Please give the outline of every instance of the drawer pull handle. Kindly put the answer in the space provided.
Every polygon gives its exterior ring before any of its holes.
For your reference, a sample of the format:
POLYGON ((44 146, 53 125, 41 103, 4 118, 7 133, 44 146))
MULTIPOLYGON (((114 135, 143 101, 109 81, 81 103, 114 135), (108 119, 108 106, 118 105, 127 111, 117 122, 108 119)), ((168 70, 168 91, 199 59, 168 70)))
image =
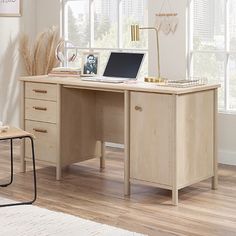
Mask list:
POLYGON ((36 132, 43 133, 47 133, 47 130, 43 129, 34 128, 33 130, 36 132))
POLYGON ((34 106, 33 108, 36 110, 47 111, 47 108, 45 107, 40 107, 34 106))
POLYGON ((45 90, 34 89, 32 90, 36 93, 41 93, 46 94, 48 92, 45 90))
POLYGON ((141 111, 143 110, 142 107, 138 106, 135 106, 135 110, 138 111, 142 112, 141 111))

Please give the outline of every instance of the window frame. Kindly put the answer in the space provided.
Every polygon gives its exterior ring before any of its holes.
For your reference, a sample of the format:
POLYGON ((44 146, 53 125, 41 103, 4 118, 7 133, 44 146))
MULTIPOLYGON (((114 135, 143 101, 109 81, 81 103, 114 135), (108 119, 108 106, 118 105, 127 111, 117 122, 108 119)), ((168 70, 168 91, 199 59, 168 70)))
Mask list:
MULTIPOLYGON (((106 47, 108 48, 103 48, 93 47, 93 42, 94 36, 93 38, 94 32, 94 26, 92 22, 94 18, 94 13, 93 4, 95 0, 86 0, 89 1, 89 42, 88 47, 80 47, 75 45, 75 47, 68 47, 64 50, 72 49, 76 48, 79 52, 82 51, 101 52, 105 51, 107 52, 116 51, 121 52, 125 51, 134 52, 143 52, 147 55, 145 56, 148 57, 149 50, 148 48, 148 44, 149 40, 147 38, 147 48, 123 48, 122 45, 122 1, 124 0, 114 0, 112 1, 116 1, 117 7, 117 47, 112 48, 106 47)), ((62 17, 61 21, 61 25, 62 33, 61 31, 62 36, 65 40, 69 40, 66 38, 65 31, 66 33, 65 28, 66 23, 65 20, 66 20, 65 15, 65 10, 67 2, 75 1, 83 1, 81 0, 62 0, 62 4, 61 17, 62 17)))
POLYGON ((230 56, 236 56, 236 51, 230 50, 229 24, 229 1, 225 0, 224 9, 225 18, 224 21, 224 39, 225 41, 224 50, 194 50, 193 47, 193 17, 192 13, 193 5, 193 0, 189 0, 188 3, 188 44, 187 48, 188 52, 187 71, 188 76, 194 76, 193 73, 193 58, 194 54, 198 54, 209 53, 216 54, 214 55, 220 54, 225 58, 224 61, 224 108, 219 109, 220 114, 221 113, 230 114, 236 114, 236 109, 234 110, 229 108, 230 85, 229 84, 230 80, 229 75, 229 62, 230 56))

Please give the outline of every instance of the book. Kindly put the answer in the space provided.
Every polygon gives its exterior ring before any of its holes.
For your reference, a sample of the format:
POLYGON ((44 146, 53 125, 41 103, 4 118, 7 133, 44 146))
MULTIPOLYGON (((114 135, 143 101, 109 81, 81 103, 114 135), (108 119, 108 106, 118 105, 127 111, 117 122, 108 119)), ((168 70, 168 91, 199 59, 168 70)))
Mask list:
POLYGON ((76 74, 68 73, 54 73, 50 72, 52 73, 48 73, 48 76, 59 77, 80 77, 81 76, 80 73, 76 74))
POLYGON ((81 72, 81 69, 80 68, 68 67, 56 67, 54 68, 53 68, 51 72, 63 72, 76 73, 81 72))
POLYGON ((63 77, 79 77, 81 74, 81 70, 78 68, 61 67, 56 67, 55 69, 54 67, 50 73, 48 73, 48 76, 63 77))

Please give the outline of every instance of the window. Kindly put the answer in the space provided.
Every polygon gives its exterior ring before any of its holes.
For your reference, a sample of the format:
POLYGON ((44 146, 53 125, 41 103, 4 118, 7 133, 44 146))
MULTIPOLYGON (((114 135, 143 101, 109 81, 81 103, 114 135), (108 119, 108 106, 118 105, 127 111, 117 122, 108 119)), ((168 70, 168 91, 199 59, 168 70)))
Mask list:
POLYGON ((236 0, 190 0, 190 25, 189 29, 190 35, 190 51, 190 61, 189 66, 190 76, 194 76, 207 77, 209 81, 220 83, 221 87, 219 90, 219 110, 227 112, 236 112, 236 0))
MULTIPOLYGON (((110 51, 123 51, 148 52, 148 33, 143 31, 139 42, 131 42, 130 37, 130 25, 133 24, 148 25, 148 21, 147 0, 63 0, 63 34, 64 38, 72 42, 78 48, 79 52, 86 51, 100 52, 100 68, 102 72, 107 61, 110 51)), ((147 74, 148 67, 147 64, 148 57, 146 55, 141 74, 147 74)), ((78 59, 69 66, 80 66, 80 60, 78 59)))

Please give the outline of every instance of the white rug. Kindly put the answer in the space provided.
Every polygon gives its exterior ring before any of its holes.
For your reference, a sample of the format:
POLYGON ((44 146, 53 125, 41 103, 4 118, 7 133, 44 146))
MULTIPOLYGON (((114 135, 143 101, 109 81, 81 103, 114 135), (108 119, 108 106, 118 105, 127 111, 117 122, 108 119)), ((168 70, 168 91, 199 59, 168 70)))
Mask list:
MULTIPOLYGON (((66 214, 47 210, 33 205, 27 205, 25 206, 17 206, 0 208, 0 236, 52 236, 50 235, 59 236, 144 236, 141 234, 131 232, 117 228, 87 220, 81 219, 81 218, 66 214)), ((0 198, 0 204, 9 203, 7 199, 0 198)))

